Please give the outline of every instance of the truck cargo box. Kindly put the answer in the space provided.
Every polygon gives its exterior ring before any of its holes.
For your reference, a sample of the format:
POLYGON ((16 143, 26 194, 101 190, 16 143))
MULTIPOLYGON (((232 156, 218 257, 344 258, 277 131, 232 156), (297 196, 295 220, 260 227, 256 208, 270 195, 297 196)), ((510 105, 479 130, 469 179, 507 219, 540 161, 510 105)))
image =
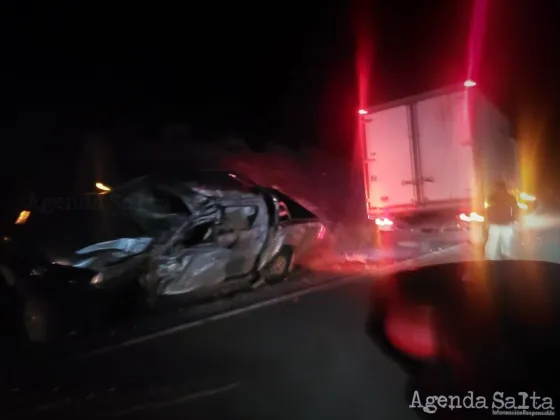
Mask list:
POLYGON ((518 181, 516 146, 510 135, 509 121, 481 93, 478 88, 461 86, 438 90, 371 108, 362 114, 364 133, 364 178, 368 215, 376 215, 389 211, 393 213, 406 211, 456 207, 462 203, 473 202, 483 206, 484 198, 490 191, 495 181, 504 180, 509 183, 518 181))

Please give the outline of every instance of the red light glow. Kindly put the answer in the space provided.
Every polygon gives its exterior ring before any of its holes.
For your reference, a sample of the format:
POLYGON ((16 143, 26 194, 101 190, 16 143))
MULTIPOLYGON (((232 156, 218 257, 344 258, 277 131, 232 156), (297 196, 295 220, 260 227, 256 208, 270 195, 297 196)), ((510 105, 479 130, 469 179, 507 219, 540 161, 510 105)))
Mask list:
POLYGON ((379 226, 391 226, 394 224, 393 221, 385 217, 381 218, 376 218, 375 221, 376 225, 379 226))
POLYGON ((368 111, 364 109, 359 109, 358 112, 358 114, 363 115, 367 115, 368 113, 368 111))
POLYGON ((468 80, 464 82, 464 86, 467 87, 467 88, 476 86, 476 82, 475 82, 471 80, 468 80))
POLYGON ((320 229, 318 233, 317 238, 318 241, 322 241, 325 237, 326 233, 326 229, 324 225, 321 225, 320 229))
POLYGON ((433 323, 432 318, 433 309, 426 307, 417 307, 415 308, 395 308, 388 311, 385 321, 385 334, 395 348, 402 352, 407 356, 422 360, 432 358, 438 354, 438 342, 437 331, 433 323))

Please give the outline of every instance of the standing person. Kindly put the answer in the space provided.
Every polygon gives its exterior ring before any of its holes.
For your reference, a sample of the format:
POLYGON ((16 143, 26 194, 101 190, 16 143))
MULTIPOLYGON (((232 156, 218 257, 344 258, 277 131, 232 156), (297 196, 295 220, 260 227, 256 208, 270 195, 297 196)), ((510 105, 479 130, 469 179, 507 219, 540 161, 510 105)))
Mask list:
POLYGON ((487 260, 498 260, 504 258, 511 258, 511 248, 513 237, 513 225, 517 218, 519 209, 516 198, 508 192, 505 182, 501 181, 496 183, 494 192, 489 201, 487 216, 489 226, 488 239, 485 248, 485 255, 487 260))

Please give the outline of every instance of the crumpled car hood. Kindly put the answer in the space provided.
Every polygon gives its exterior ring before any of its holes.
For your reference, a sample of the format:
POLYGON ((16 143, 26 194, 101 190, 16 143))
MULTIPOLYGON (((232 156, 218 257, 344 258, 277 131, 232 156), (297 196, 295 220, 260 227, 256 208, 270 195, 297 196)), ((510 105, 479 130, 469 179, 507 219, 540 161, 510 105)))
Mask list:
POLYGON ((32 214, 29 225, 18 227, 18 231, 15 236, 17 241, 25 241, 25 249, 29 249, 31 253, 44 258, 48 261, 60 264, 93 269, 97 271, 107 264, 115 262, 123 258, 143 252, 153 243, 154 238, 141 235, 140 231, 134 228, 127 230, 123 223, 116 229, 117 220, 111 220, 111 215, 98 211, 85 211, 81 212, 59 212, 52 214, 32 214))

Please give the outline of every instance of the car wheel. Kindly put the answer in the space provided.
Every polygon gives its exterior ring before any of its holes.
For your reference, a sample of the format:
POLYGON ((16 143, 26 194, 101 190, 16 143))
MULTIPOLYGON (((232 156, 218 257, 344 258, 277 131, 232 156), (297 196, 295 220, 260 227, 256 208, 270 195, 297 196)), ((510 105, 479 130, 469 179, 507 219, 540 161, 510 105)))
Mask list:
POLYGON ((263 271, 262 275, 266 283, 271 284, 275 284, 284 281, 288 276, 292 267, 292 263, 293 253, 290 247, 285 247, 280 250, 280 252, 268 263, 263 271))
POLYGON ((24 301, 23 316, 23 326, 25 335, 28 342, 39 344, 51 342, 59 337, 60 330, 60 319, 57 311, 54 305, 47 298, 40 296, 30 296, 24 301))

